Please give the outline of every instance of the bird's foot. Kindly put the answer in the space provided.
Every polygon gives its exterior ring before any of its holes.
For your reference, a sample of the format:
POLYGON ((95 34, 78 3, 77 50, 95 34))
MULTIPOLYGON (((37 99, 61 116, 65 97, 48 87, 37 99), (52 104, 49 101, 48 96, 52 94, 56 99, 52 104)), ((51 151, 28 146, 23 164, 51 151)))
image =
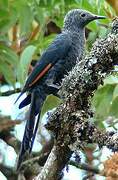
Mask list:
POLYGON ((59 90, 61 87, 59 84, 50 84, 47 86, 53 89, 59 90))
POLYGON ((54 84, 52 80, 48 80, 47 79, 46 84, 52 91, 56 91, 54 90, 58 91, 61 87, 60 84, 54 84))

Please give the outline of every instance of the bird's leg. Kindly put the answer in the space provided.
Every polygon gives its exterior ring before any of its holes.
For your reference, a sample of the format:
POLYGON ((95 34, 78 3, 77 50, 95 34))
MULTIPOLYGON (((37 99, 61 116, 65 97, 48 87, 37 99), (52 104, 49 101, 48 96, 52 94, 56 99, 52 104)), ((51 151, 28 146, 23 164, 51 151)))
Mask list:
POLYGON ((59 98, 62 98, 57 94, 61 86, 60 84, 54 84, 54 80, 52 79, 47 79, 46 82, 46 86, 48 87, 48 91, 55 96, 59 98))
POLYGON ((63 59, 61 60, 57 63, 56 62, 55 67, 54 65, 48 75, 48 77, 45 82, 48 87, 52 92, 54 95, 54 93, 57 94, 57 93, 61 87, 61 83, 62 75, 64 74, 63 70, 64 72, 63 67, 64 69, 64 62, 65 62, 63 59))
POLYGON ((47 85, 49 86, 47 87, 54 89, 54 90, 58 90, 62 87, 58 84, 51 83, 47 85))
POLYGON ((46 85, 53 90, 59 91, 58 90, 60 89, 61 85, 59 84, 55 84, 54 82, 55 78, 52 77, 52 78, 46 80, 46 85))

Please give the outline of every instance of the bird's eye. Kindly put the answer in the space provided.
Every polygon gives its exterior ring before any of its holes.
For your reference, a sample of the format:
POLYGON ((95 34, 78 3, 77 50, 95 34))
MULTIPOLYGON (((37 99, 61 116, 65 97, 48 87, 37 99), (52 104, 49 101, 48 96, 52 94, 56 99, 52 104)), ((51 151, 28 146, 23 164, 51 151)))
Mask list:
POLYGON ((79 16, 84 17, 87 15, 84 13, 83 13, 79 16))

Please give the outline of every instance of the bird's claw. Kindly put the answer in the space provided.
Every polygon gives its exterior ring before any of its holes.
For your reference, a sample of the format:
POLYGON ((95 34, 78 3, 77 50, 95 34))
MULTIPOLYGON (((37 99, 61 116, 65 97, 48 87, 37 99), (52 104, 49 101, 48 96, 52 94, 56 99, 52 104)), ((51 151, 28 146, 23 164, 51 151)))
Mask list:
POLYGON ((47 80, 46 83, 47 86, 53 90, 58 90, 62 87, 58 84, 54 84, 52 80, 47 80))
POLYGON ((48 87, 58 90, 62 87, 61 86, 57 84, 49 84, 48 87))

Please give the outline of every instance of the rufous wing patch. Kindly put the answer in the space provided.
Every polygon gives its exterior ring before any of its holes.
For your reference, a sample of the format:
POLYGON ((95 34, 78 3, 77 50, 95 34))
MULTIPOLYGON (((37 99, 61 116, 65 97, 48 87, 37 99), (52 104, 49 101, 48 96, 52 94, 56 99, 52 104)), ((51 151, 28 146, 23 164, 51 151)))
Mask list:
POLYGON ((51 63, 47 65, 41 72, 41 73, 38 74, 38 75, 30 85, 29 83, 29 87, 30 87, 36 83, 47 71, 51 68, 52 64, 51 63))

